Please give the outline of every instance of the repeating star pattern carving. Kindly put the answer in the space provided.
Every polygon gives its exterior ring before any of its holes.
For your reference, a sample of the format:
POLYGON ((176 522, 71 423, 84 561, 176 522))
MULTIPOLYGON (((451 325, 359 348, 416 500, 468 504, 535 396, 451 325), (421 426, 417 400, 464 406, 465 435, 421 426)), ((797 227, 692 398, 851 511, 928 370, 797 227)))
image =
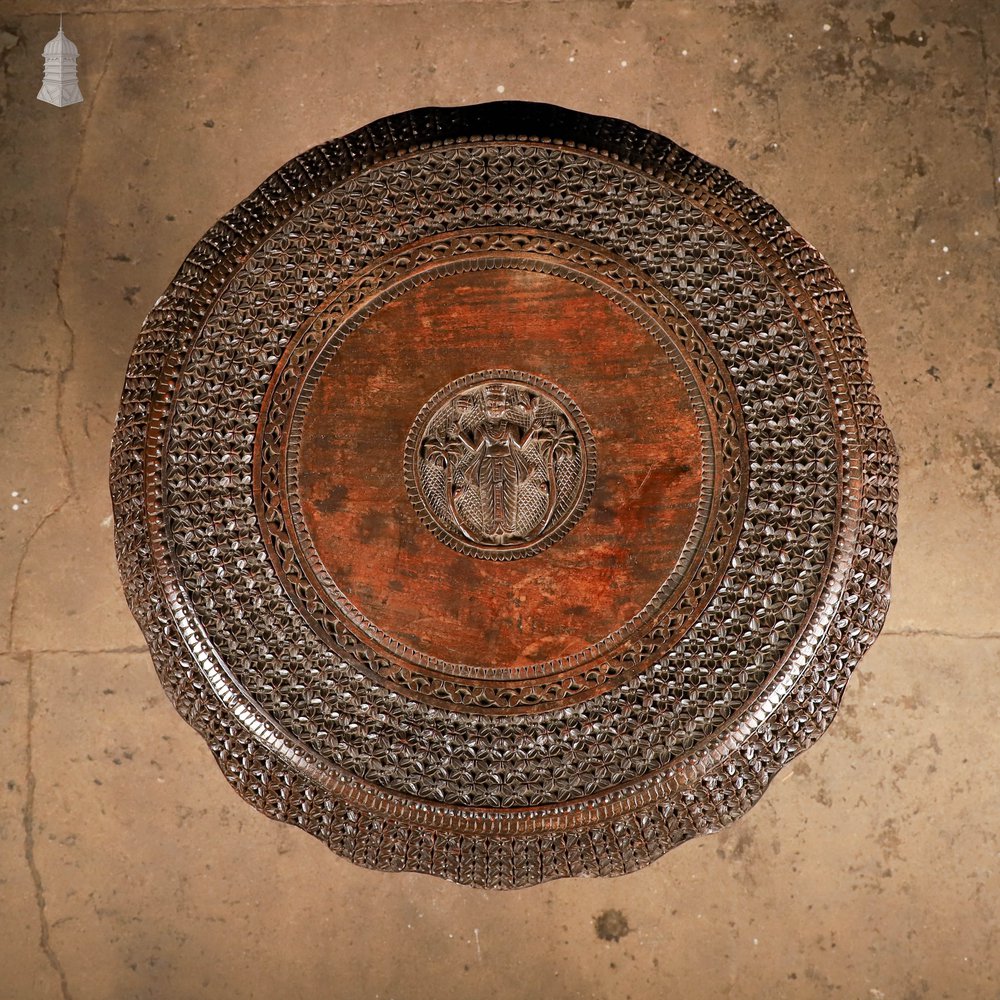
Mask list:
POLYGON ((563 875, 617 873, 638 868, 686 838, 732 821, 758 799, 772 774, 828 726, 851 671, 879 630, 887 608, 889 563, 895 538, 896 454, 868 376, 863 343, 842 288, 816 253, 764 202, 725 174, 661 138, 613 121, 534 108, 530 143, 482 109, 419 112, 393 118, 304 154, 279 171, 200 242, 148 319, 130 363, 114 445, 112 481, 119 558, 130 604, 144 630, 164 686, 183 716, 205 736, 237 791, 268 814, 296 823, 361 865, 428 872, 479 884, 513 887, 563 875), (733 538, 720 578, 703 580, 699 615, 676 641, 652 634, 629 650, 621 684, 592 698, 503 716, 445 708, 450 694, 410 698, 401 679, 381 675, 377 654, 345 636, 321 636, 299 610, 314 599, 308 587, 289 593, 295 554, 267 545, 254 496, 254 444, 266 387, 288 342, 341 284, 419 240, 527 227, 552 240, 583 240, 678 304, 733 387, 735 407, 717 394, 725 462, 746 494, 720 503, 721 538, 733 538))

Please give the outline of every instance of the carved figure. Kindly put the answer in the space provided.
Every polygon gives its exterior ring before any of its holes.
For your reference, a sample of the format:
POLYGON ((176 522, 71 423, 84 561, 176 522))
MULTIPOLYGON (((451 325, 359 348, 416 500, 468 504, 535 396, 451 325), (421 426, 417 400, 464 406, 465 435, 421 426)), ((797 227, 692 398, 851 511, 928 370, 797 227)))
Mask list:
POLYGON ((431 401, 429 414, 422 413, 414 428, 420 428, 415 480, 420 483, 419 495, 438 528, 467 541, 477 551, 524 545, 541 539, 583 499, 581 492, 585 470, 583 432, 567 407, 541 385, 485 373, 462 380, 450 391, 448 386, 431 401))

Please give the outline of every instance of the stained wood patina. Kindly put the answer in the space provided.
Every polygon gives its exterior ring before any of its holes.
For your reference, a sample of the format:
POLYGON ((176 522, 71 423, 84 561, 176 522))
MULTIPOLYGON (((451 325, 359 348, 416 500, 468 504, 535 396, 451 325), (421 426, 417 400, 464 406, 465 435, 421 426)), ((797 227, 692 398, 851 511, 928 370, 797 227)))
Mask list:
POLYGON ((395 115, 295 158, 205 235, 146 321, 129 366, 111 461, 117 549, 126 593, 170 698, 208 742, 235 790, 267 814, 301 826, 356 863, 499 887, 637 869, 689 837, 730 823, 759 798, 771 776, 829 725, 849 675, 885 619, 896 510, 897 455, 870 382, 862 339, 842 288, 819 256, 759 196, 666 139, 624 123, 537 105, 505 103, 395 115))

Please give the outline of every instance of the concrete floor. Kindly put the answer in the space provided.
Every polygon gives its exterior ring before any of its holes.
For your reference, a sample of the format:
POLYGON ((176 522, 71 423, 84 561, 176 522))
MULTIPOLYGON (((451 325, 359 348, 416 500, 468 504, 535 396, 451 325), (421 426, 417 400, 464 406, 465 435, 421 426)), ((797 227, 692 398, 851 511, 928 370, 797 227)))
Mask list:
POLYGON ((172 0, 172 5, 109 0, 67 4, 66 32, 79 46, 84 104, 60 110, 36 101, 43 45, 56 30, 58 8, 43 0, 6 0, 0 15, 0 302, 0 649, 0 997, 186 997, 489 998, 805 997, 888 998, 1000 997, 998 711, 1000 700, 1000 362, 998 255, 1000 7, 992 0, 826 0, 816 3, 613 0, 399 3, 172 0), (781 775, 760 806, 726 832, 685 845, 648 870, 619 880, 561 882, 510 894, 491 894, 420 877, 356 870, 300 831, 266 820, 227 789, 206 748, 164 699, 116 578, 106 475, 109 441, 127 356, 144 315, 202 231, 281 163, 313 144, 404 107, 489 100, 501 94, 620 116, 665 133, 760 190, 822 251, 846 284, 869 343, 876 382, 903 455, 902 503, 892 611, 884 634, 853 679, 838 721, 822 742, 781 775))

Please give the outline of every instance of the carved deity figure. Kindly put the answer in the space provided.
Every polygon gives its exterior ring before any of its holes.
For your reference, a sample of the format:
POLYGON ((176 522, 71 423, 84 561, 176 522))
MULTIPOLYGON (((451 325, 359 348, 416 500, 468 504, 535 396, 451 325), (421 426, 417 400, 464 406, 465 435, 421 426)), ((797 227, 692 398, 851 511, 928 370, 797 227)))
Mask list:
POLYGON ((439 502, 433 504, 462 536, 476 545, 503 547, 528 541, 543 535, 555 513, 560 495, 560 462, 572 464, 574 474, 579 470, 579 443, 573 429, 554 403, 526 387, 493 380, 455 397, 435 425, 434 435, 424 440, 420 454, 425 463, 424 483, 428 493, 439 502))
MULTIPOLYGON (((478 492, 477 505, 481 512, 481 532, 493 544, 504 544, 524 534, 523 518, 518 517, 525 488, 536 466, 528 451, 535 428, 523 429, 511 408, 511 390, 507 385, 494 383, 483 390, 484 419, 480 427, 478 445, 460 432, 472 451, 462 491, 453 498, 453 509, 460 524, 462 519, 457 516, 465 492, 473 485, 478 492)), ((555 484, 546 482, 543 487, 551 496, 555 484)))

